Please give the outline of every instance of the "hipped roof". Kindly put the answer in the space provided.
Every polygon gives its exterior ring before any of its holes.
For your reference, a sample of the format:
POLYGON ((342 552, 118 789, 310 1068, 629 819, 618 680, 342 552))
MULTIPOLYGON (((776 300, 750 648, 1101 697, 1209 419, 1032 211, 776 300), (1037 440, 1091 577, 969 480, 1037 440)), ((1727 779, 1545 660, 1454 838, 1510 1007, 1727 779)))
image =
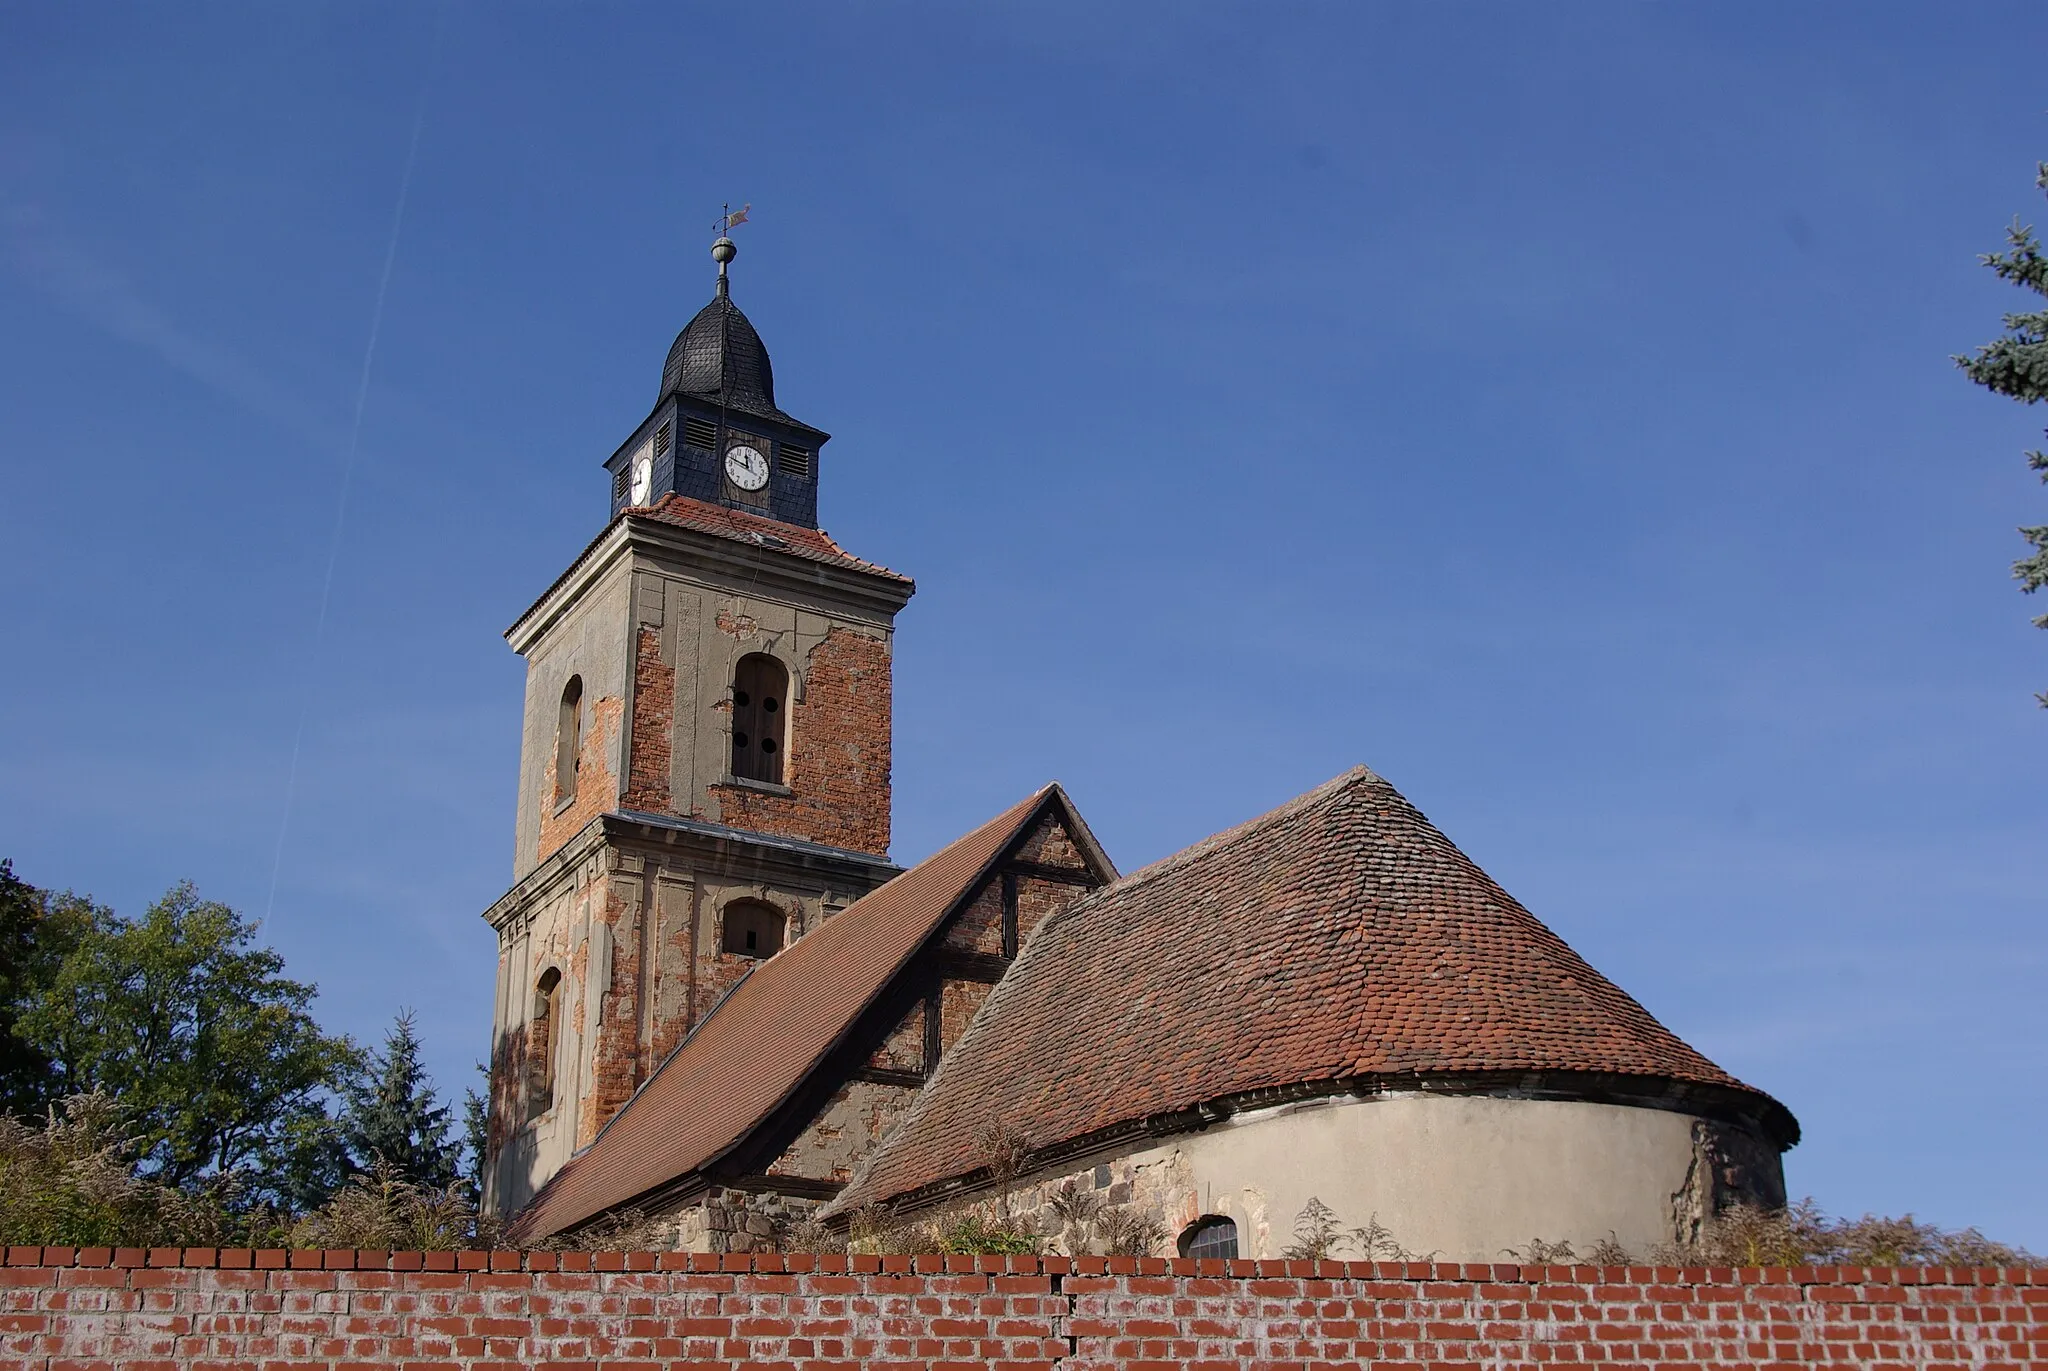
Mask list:
POLYGON ((902 1122, 835 1202, 835 1210, 910 1197, 974 1173, 983 1163, 974 1141, 991 1119, 1020 1126, 1039 1153, 1148 1120, 1189 1113, 1204 1105, 1320 1083, 1522 1073, 1626 1079, 1718 1097, 1761 1119, 1782 1147, 1797 1139, 1797 1125, 1781 1104, 1729 1075, 1677 1037, 1496 884, 1385 780, 1361 767, 1271 813, 1142 870, 1049 916, 902 1122))

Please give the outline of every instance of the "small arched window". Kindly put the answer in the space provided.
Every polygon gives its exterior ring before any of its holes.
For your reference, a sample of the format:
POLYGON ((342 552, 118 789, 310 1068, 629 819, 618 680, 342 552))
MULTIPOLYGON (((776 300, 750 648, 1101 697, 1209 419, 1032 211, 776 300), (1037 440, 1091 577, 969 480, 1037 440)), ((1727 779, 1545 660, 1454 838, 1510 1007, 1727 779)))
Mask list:
POLYGON ((750 654, 740 659, 735 670, 732 697, 732 773, 735 777, 774 784, 783 783, 788 687, 788 673, 780 661, 766 654, 750 654))
POLYGON ((1199 1218, 1181 1233, 1177 1245, 1180 1255, 1189 1258, 1234 1259, 1239 1255, 1237 1226, 1230 1218, 1207 1214, 1199 1218))
POLYGON ((545 1114, 553 1105, 555 1082, 556 1030, 559 1022, 561 975, 558 969, 550 967, 537 980, 528 1030, 528 1117, 545 1114))
POLYGON ((773 956, 782 949, 786 918, 782 911, 763 902, 749 900, 736 902, 726 907, 723 916, 722 948, 725 952, 751 958, 765 958, 773 956))
POLYGON ((581 701, 583 687, 579 676, 572 676, 564 687, 558 711, 555 800, 558 805, 572 799, 576 792, 577 773, 580 763, 581 701))

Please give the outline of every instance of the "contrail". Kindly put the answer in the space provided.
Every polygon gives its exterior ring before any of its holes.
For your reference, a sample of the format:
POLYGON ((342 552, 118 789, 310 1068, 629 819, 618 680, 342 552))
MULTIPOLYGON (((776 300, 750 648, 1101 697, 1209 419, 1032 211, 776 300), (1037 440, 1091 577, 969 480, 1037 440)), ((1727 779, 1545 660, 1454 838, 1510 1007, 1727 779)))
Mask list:
POLYGON ((310 711, 313 669, 322 644, 348 506, 351 485, 376 349, 424 124, 424 118, 444 26, 437 26, 435 43, 422 86, 391 225, 355 400, 353 418, 343 457, 341 486, 329 545, 311 645, 308 650, 308 671, 290 756, 287 783, 263 920, 266 926, 272 914, 293 803, 305 729, 310 711))

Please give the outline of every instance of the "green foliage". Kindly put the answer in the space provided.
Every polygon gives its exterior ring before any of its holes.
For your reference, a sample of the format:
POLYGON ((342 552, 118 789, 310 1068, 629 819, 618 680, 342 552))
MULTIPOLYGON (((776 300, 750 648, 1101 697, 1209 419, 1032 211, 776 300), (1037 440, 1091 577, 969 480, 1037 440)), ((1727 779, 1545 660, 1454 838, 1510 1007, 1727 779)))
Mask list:
POLYGON ((54 982, 59 967, 91 922, 91 904, 70 895, 52 897, 18 879, 8 861, 0 860, 0 1112, 21 1119, 38 1119, 64 1095, 56 1068, 48 1054, 21 1035, 17 1028, 22 1012, 54 982))
MULTIPOLYGON (((486 1094, 473 1087, 465 1091, 463 1105, 464 1162, 463 1177, 470 1188, 471 1200, 480 1204, 483 1193, 484 1174, 489 1155, 489 1124, 488 1101, 486 1094)), ((488 1081, 488 1070, 479 1063, 477 1070, 488 1081)))
POLYGON ((356 1166, 436 1193, 458 1184, 460 1149, 449 1137, 449 1110, 438 1098, 420 1060, 420 1047, 410 1012, 401 1012, 367 1072, 347 1086, 348 1103, 342 1121, 342 1135, 356 1166))
MULTIPOLYGON (((2030 405, 2048 398, 2048 306, 2035 311, 2008 313, 2003 318, 2005 333, 1970 356, 1954 358, 1972 381, 1994 392, 2030 405)), ((2015 220, 2007 232, 2008 251, 1980 259, 2001 279, 2048 299, 2048 262, 2031 226, 2015 220)), ((2048 523, 2018 530, 2033 550, 2013 563, 2013 574, 2027 594, 2048 586, 2048 523)), ((2048 452, 2037 450, 2026 453, 2030 467, 2048 483, 2048 452)), ((2048 161, 2037 165, 2037 187, 2048 191, 2048 161)), ((2048 628, 2048 613, 2033 620, 2037 627, 2048 628)), ((2048 692, 2037 698, 2048 708, 2048 692)))
POLYGON ((138 1246, 185 1244, 218 1245, 240 1236, 221 1197, 209 1191, 191 1195, 155 1180, 135 1175, 131 1144, 121 1131, 119 1111, 105 1095, 79 1096, 50 1109, 40 1127, 0 1115, 0 1243, 17 1245, 138 1246))
POLYGON ((936 1244, 940 1252, 952 1254, 1030 1254, 1039 1251, 1039 1241, 1035 1235, 1022 1231, 1019 1226, 971 1208, 937 1227, 936 1244))
POLYGON ((293 1226, 290 1232, 291 1245, 304 1248, 434 1251, 490 1246, 495 1233, 486 1225, 480 1232, 478 1216, 458 1181, 438 1187, 416 1183, 388 1162, 378 1162, 370 1171, 356 1175, 324 1204, 293 1226))
POLYGON ((15 1031, 51 1062, 53 1094, 103 1093, 118 1103, 125 1131, 136 1143, 144 1171, 167 1183, 190 1189, 202 1181, 263 1171, 275 1175, 318 1151, 325 1120, 322 1093, 360 1067, 360 1054, 346 1039, 324 1035, 308 1011, 315 988, 283 977, 281 956, 254 944, 254 928, 226 905, 200 900, 190 884, 180 884, 136 921, 84 905, 77 937, 50 978, 27 998, 15 1031))
POLYGON ((38 1127, 0 1116, 0 1245, 151 1246, 189 1245, 446 1250, 491 1245, 496 1226, 480 1219, 458 1183, 439 1190, 410 1182, 385 1164, 355 1177, 319 1206, 296 1220, 241 1192, 233 1175, 187 1191, 136 1169, 134 1144, 122 1133, 122 1111, 103 1093, 70 1098, 38 1127))

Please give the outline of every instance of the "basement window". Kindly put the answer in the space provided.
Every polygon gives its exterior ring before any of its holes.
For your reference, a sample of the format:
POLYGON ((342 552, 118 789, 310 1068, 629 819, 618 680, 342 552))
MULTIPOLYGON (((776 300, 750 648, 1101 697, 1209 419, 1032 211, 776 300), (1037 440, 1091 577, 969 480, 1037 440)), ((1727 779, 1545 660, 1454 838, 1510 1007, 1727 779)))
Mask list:
POLYGON ((727 906, 723 918, 722 948, 726 953, 752 958, 768 958, 779 952, 783 945, 785 917, 782 911, 762 901, 742 900, 727 906))
POLYGON ((1227 1217, 1208 1215, 1198 1219, 1181 1233, 1177 1245, 1180 1255, 1187 1258, 1234 1259, 1239 1255, 1236 1223, 1227 1217))

